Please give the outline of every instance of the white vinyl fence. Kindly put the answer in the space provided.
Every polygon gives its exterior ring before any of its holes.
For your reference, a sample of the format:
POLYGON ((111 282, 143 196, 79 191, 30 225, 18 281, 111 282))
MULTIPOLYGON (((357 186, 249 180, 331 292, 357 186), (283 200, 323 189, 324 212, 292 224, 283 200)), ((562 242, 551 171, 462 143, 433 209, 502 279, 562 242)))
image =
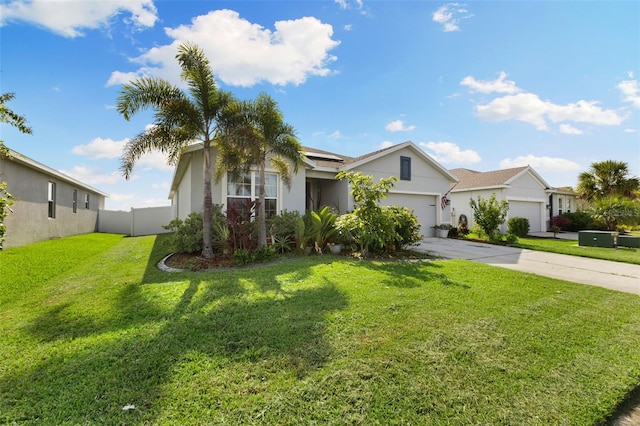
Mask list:
POLYGON ((126 234, 132 236, 136 236, 166 233, 171 231, 162 228, 172 220, 172 206, 164 206, 166 207, 134 208, 128 211, 99 210, 98 219, 98 232, 122 234, 126 234))

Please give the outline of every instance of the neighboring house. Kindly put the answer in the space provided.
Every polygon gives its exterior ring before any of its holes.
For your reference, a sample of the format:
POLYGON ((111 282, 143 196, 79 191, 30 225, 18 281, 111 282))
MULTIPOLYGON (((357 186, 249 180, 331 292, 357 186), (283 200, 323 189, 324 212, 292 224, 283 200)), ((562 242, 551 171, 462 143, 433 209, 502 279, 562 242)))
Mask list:
POLYGON ((11 207, 14 213, 9 213, 5 219, 6 229, 4 248, 27 245, 38 241, 97 231, 98 217, 98 210, 104 208, 105 199, 108 195, 77 180, 10 149, 10 158, 0 158, 0 180, 7 182, 7 191, 15 197, 14 203, 11 207))
MULTIPOLYGON (((393 175, 399 179, 382 204, 404 206, 414 211, 422 227, 421 232, 426 236, 433 236, 433 230, 429 228, 442 222, 442 217, 449 223, 449 207, 441 208, 441 198, 456 180, 454 176, 412 142, 406 142, 355 158, 307 147, 303 148, 305 155, 304 165, 292 179, 291 188, 287 190, 276 172, 267 168, 266 183, 266 209, 268 214, 277 214, 285 210, 302 212, 316 210, 322 206, 329 206, 340 214, 354 210, 354 203, 346 180, 336 180, 336 174, 341 171, 354 171, 373 176, 375 182, 393 175)), ((174 217, 184 219, 191 211, 201 212, 203 207, 203 179, 202 144, 195 144, 186 150, 175 169, 169 196, 172 201, 174 217)), ((220 183, 212 185, 212 203, 226 206, 239 199, 257 199, 256 171, 236 181, 230 181, 226 175, 220 183)), ((217 152, 214 147, 212 157, 216 156, 217 152)))
MULTIPOLYGON (((472 198, 477 200, 478 196, 488 199, 494 192, 498 202, 505 200, 509 205, 507 220, 512 217, 523 217, 529 219, 530 233, 547 231, 549 216, 548 204, 554 191, 536 171, 529 166, 485 172, 481 172, 462 168, 449 171, 460 180, 450 192, 451 207, 455 209, 455 214, 458 219, 463 215, 467 216, 468 228, 473 225, 473 213, 469 203, 472 198)), ((501 228, 502 233, 506 231, 506 223, 501 228)))
POLYGON ((569 187, 561 187, 557 188, 553 188, 550 194, 548 203, 551 216, 556 216, 561 214, 574 212, 579 210, 579 205, 578 194, 569 187))

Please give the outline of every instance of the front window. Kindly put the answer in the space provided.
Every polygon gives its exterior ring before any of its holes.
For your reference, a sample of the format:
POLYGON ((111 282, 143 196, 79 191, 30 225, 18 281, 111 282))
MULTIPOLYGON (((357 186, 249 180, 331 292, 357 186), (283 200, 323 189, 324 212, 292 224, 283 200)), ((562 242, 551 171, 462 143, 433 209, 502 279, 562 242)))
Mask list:
MULTIPOLYGON (((226 195, 228 207, 240 202, 245 202, 249 200, 257 201, 259 196, 260 177, 257 172, 251 172, 234 178, 231 173, 227 173, 227 191, 226 195)), ((277 215, 278 181, 277 173, 265 173, 265 210, 267 218, 273 216, 277 215)))
POLYGON ((90 208, 90 197, 88 193, 86 194, 85 195, 85 208, 88 209, 90 208))
POLYGON ((400 179, 410 181, 411 179, 411 157, 400 156, 400 179))
POLYGON ((48 217, 51 218, 55 218, 56 208, 56 183, 52 182, 48 182, 48 217))
POLYGON ((558 201, 558 215, 561 215, 563 212, 563 198, 559 198, 558 201))

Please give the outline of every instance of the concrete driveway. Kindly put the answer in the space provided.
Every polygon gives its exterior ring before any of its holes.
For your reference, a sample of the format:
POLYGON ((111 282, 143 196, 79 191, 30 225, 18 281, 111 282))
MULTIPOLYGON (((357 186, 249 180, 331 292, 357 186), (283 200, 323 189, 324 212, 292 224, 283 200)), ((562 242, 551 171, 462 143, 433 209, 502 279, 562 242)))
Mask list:
POLYGON ((426 238, 420 242, 416 250, 444 258, 457 258, 470 260, 492 265, 578 283, 600 286, 606 288, 640 295, 640 265, 635 265, 552 253, 487 244, 464 240, 435 238, 426 238))

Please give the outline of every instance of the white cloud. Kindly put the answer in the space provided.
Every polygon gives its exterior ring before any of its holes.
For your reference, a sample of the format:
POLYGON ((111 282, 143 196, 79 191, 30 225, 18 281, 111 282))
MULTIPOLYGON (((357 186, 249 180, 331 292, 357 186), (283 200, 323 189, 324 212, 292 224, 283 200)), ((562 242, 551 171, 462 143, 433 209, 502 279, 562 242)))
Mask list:
POLYGON ((329 135, 328 134, 328 138, 333 139, 343 139, 344 137, 344 135, 338 130, 335 131, 329 135))
POLYGON ((390 147, 394 145, 395 145, 395 143, 390 141, 384 141, 379 144, 377 149, 385 149, 390 147))
POLYGON ((135 168, 140 168, 144 171, 157 170, 170 172, 174 170, 175 166, 173 165, 167 164, 167 156, 161 152, 155 151, 144 155, 139 159, 136 162, 135 168))
POLYGON ((385 128, 387 131, 394 132, 399 132, 403 131, 404 132, 411 131, 415 129, 414 125, 405 126, 404 122, 401 120, 396 120, 387 124, 385 128))
POLYGON ((87 156, 93 159, 107 158, 110 159, 117 158, 122 155, 122 151, 129 139, 125 139, 120 141, 115 141, 109 138, 105 139, 99 137, 94 139, 88 145, 77 145, 72 148, 72 153, 78 155, 87 156))
POLYGON ((469 164, 477 163, 481 161, 481 158, 478 153, 470 149, 462 150, 455 144, 450 142, 420 142, 419 145, 431 151, 429 154, 439 162, 444 163, 469 164))
POLYGON ((490 93, 494 92, 512 94, 521 92, 521 89, 517 87, 516 83, 510 80, 506 80, 507 74, 503 71, 501 71, 498 78, 494 80, 477 80, 471 76, 467 76, 459 83, 463 86, 468 86, 471 92, 490 93))
POLYGON ((640 91, 637 80, 626 80, 618 84, 617 87, 622 93, 624 96, 624 100, 632 103, 635 108, 640 108, 640 91))
POLYGON ((338 58, 328 53, 340 43, 332 39, 333 29, 331 25, 323 23, 314 17, 304 17, 300 19, 274 22, 274 32, 240 17, 237 12, 230 10, 217 10, 193 18, 191 24, 165 29, 167 36, 174 40, 171 44, 152 48, 131 61, 140 65, 139 70, 127 72, 113 71, 106 85, 121 84, 139 76, 146 75, 165 78, 177 84, 180 73, 179 66, 175 58, 177 47, 184 42, 192 42, 202 48, 218 78, 223 82, 230 85, 248 87, 264 81, 277 85, 298 84, 304 83, 309 76, 327 76, 333 72, 327 65, 338 58))
POLYGON ((153 183, 151 186, 152 189, 157 189, 168 190, 170 186, 169 182, 165 181, 158 183, 153 183))
POLYGON ((93 168, 82 165, 75 166, 70 170, 61 170, 61 172, 89 185, 114 184, 125 180, 124 179, 120 172, 116 171, 109 173, 104 173, 97 168, 93 168))
POLYGON ((632 128, 626 128, 625 127, 624 132, 629 133, 636 133, 637 131, 636 129, 632 128))
POLYGON ((574 127, 568 124, 561 124, 559 127, 560 132, 564 134, 570 134, 579 135, 584 133, 581 130, 574 127))
POLYGON ((355 0, 350 2, 349 0, 334 0, 340 7, 342 9, 348 9, 352 3, 355 3, 355 7, 359 9, 363 8, 363 0, 355 0))
POLYGON ((549 130, 547 120, 557 123, 565 121, 588 123, 599 125, 619 125, 624 120, 616 111, 603 109, 594 101, 586 101, 582 100, 565 105, 558 105, 551 102, 541 100, 537 95, 530 93, 521 93, 497 98, 486 104, 475 106, 477 116, 483 120, 492 121, 519 120, 533 125, 539 130, 549 130))
POLYGON ((459 23, 461 19, 466 19, 474 16, 468 12, 464 7, 465 5, 457 3, 449 3, 442 6, 435 11, 432 16, 433 21, 442 24, 444 32, 460 31, 459 23))
POLYGON ((344 25, 343 28, 346 31, 351 31, 352 29, 352 25, 350 24, 346 24, 348 25, 344 25))
POLYGON ((564 172, 569 171, 573 172, 574 171, 582 170, 582 166, 570 160, 561 158, 542 156, 540 157, 531 154, 524 156, 520 156, 513 159, 509 158, 504 159, 499 163, 499 167, 502 169, 525 166, 528 165, 532 167, 538 172, 545 171, 562 171, 564 172))
POLYGON ((31 23, 45 28, 60 35, 71 38, 84 35, 83 30, 108 27, 113 18, 125 12, 129 14, 129 18, 124 19, 125 23, 130 23, 135 27, 153 27, 158 18, 156 9, 152 0, 126 0, 88 1, 14 0, 0 6, 0 27, 8 22, 19 21, 31 23))

